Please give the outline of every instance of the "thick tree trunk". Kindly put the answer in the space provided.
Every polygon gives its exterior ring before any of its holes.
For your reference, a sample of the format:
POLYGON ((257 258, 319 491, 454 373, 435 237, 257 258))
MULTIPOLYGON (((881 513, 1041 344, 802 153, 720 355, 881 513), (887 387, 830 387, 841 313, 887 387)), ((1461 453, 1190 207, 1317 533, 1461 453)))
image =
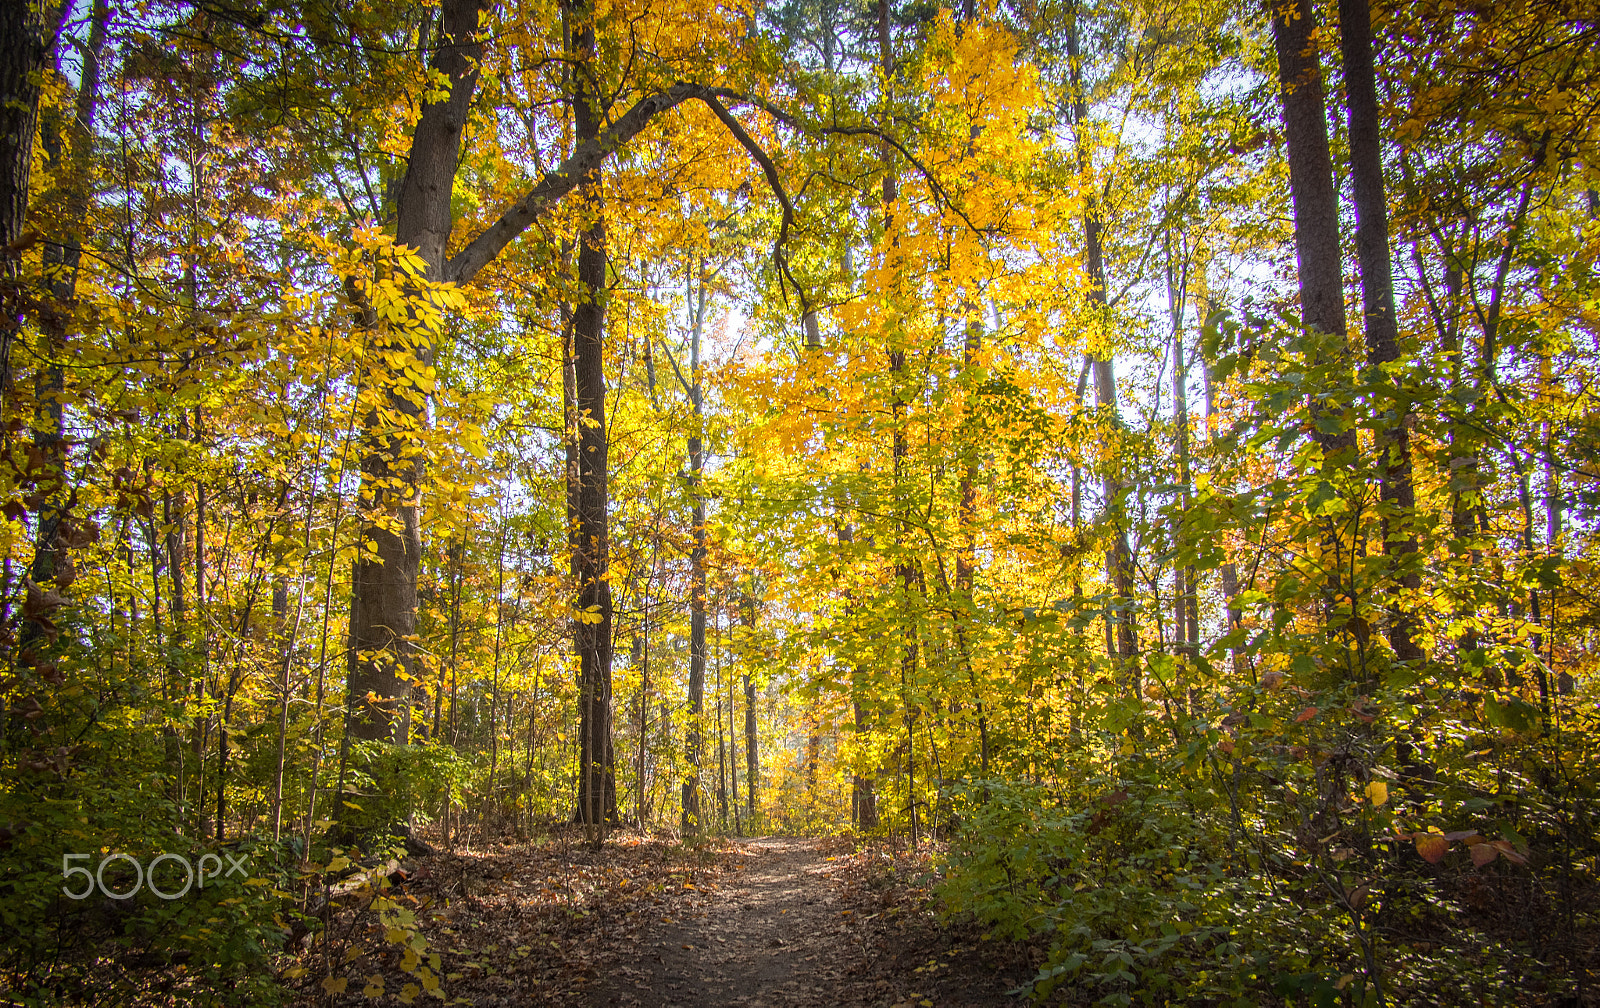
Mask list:
MULTIPOLYGON (((38 121, 41 74, 49 61, 54 33, 41 16, 42 7, 26 0, 0 0, 0 412, 11 412, 13 344, 24 319, 24 305, 30 300, 20 281, 30 189, 33 145, 38 121)), ((49 623, 73 574, 62 542, 65 486, 65 444, 59 395, 51 395, 51 385, 59 392, 60 368, 45 368, 41 374, 29 473, 38 483, 31 496, 38 500, 38 540, 25 591, 29 597, 19 638, 21 656, 37 653, 36 641, 55 639, 49 623)), ((0 577, 0 614, 10 618, 12 560, 6 557, 0 577)), ((0 430, 0 449, 10 448, 12 433, 8 422, 0 430)), ((37 663, 30 657, 20 657, 19 666, 26 668, 37 663)), ((59 10, 62 17, 71 5, 62 5, 59 10)), ((46 317, 43 324, 48 332, 52 322, 46 317)))
MULTIPOLYGON (((1308 332, 1331 337, 1339 354, 1348 336, 1339 235, 1338 203, 1328 138, 1322 72, 1313 36, 1316 23, 1315 9, 1309 0, 1296 0, 1292 12, 1273 6, 1272 26, 1278 58, 1280 93, 1285 130, 1303 327, 1308 332)), ((1313 435, 1328 456, 1355 449, 1355 432, 1334 430, 1339 417, 1323 403, 1313 403, 1313 418, 1318 422, 1313 435)))
MULTIPOLYGON (((1347 352, 1348 329, 1344 301, 1337 198, 1328 139, 1322 72, 1314 39, 1315 9, 1310 0, 1297 0, 1291 9, 1272 5, 1272 26, 1277 53, 1281 104, 1286 138, 1303 329, 1316 348, 1311 352, 1313 365, 1337 359, 1347 352)), ((1352 532, 1328 528, 1322 540, 1326 563, 1326 615, 1331 621, 1344 603, 1351 610, 1343 625, 1364 651, 1371 632, 1357 605, 1357 589, 1340 574, 1350 566, 1348 552, 1357 547, 1352 532)), ((1311 436, 1322 449, 1324 472, 1329 474, 1354 464, 1357 444, 1356 434, 1345 422, 1342 408, 1313 390, 1310 408, 1311 436)))
MULTIPOLYGON (((573 312, 573 381, 578 424, 576 542, 572 557, 572 572, 578 591, 575 643, 580 663, 580 735, 578 819, 589 827, 589 838, 596 847, 603 841, 606 825, 617 818, 612 730, 612 695, 613 605, 609 581, 608 438, 603 348, 608 280, 607 236, 596 167, 585 180, 579 192, 593 218, 577 246, 577 275, 583 300, 573 312)), ((601 96, 591 91, 589 66, 596 56, 596 42, 592 7, 567 9, 573 49, 580 64, 571 77, 575 141, 579 146, 600 136, 604 118, 601 96)))
MULTIPOLYGON (((364 522, 361 538, 372 550, 363 550, 353 564, 347 736, 356 740, 409 741, 411 681, 416 653, 417 590, 422 544, 416 503, 424 464, 407 429, 425 421, 424 392, 397 367, 386 377, 385 408, 369 413, 364 424, 361 501, 364 512, 382 516, 387 520, 364 522), (399 421, 385 419, 385 413, 403 418, 399 421)), ((398 245, 415 247, 426 265, 426 279, 445 279, 445 251, 453 220, 451 201, 461 139, 478 76, 482 47, 476 36, 483 0, 444 0, 441 33, 430 67, 451 84, 444 99, 425 103, 416 126, 396 208, 398 245)), ((378 349, 432 359, 432 345, 426 333, 418 345, 412 337, 387 334, 371 326, 378 349)))
MULTIPOLYGON (((1351 176, 1357 218, 1356 247, 1361 276, 1369 381, 1391 385, 1395 397, 1373 433, 1380 464, 1380 495, 1384 506, 1382 547, 1396 568, 1395 587, 1413 595, 1421 588, 1420 571, 1411 568, 1418 546, 1409 525, 1415 506, 1407 416, 1410 405, 1397 379, 1385 377, 1382 369, 1400 359, 1381 150, 1380 122, 1368 0, 1339 0, 1341 46, 1347 95, 1351 176)), ((1425 656, 1415 641, 1417 622, 1402 598, 1390 622, 1388 637, 1398 659, 1416 662, 1425 656)))
POLYGON ((31 180, 32 154, 39 104, 39 77, 50 55, 39 5, 29 0, 0 0, 0 396, 8 396, 12 386, 11 347, 21 319, 19 292, 11 285, 17 275, 31 180))
MULTIPOLYGON (((1327 131, 1322 72, 1313 37, 1316 20, 1311 0, 1296 0, 1291 12, 1273 4, 1272 28, 1278 57, 1280 90, 1287 149, 1303 327, 1335 338, 1338 343, 1347 338, 1339 232, 1338 207, 1327 131)), ((1318 437, 1326 448, 1354 447, 1354 436, 1339 437, 1319 431, 1318 437)))
POLYGON ((578 255, 578 276, 591 301, 577 307, 574 314, 575 396, 579 419, 577 547, 573 553, 572 572, 578 588, 576 642, 580 663, 581 724, 580 779, 578 801, 581 820, 596 828, 596 842, 603 838, 603 826, 615 818, 615 785, 611 726, 612 600, 609 582, 608 472, 603 341, 606 259, 604 223, 597 220, 585 233, 578 255))
POLYGON ((47 303, 39 318, 48 343, 50 360, 38 374, 33 439, 43 473, 39 481, 40 506, 37 510, 35 552, 28 576, 43 588, 56 581, 63 590, 74 575, 63 533, 70 533, 70 518, 65 511, 67 458, 64 419, 65 371, 77 298, 77 283, 92 186, 92 135, 99 102, 100 60, 105 40, 108 11, 106 0, 95 0, 78 89, 69 117, 57 113, 45 122, 41 139, 51 174, 56 178, 61 213, 57 232, 47 235, 43 255, 47 303))

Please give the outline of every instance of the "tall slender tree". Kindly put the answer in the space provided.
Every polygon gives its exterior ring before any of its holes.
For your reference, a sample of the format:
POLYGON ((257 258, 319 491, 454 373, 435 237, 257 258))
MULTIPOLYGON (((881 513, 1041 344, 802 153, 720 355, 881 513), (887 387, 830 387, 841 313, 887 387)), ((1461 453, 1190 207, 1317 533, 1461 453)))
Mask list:
MULTIPOLYGON (((1412 562, 1417 552, 1416 538, 1410 527, 1415 508, 1408 416, 1410 408, 1402 380, 1388 372, 1400 359, 1382 156, 1381 120, 1377 92, 1369 0, 1339 0, 1340 36, 1349 129, 1350 174, 1357 220, 1355 243, 1362 287, 1369 384, 1383 391, 1389 401, 1379 410, 1373 435, 1379 458, 1383 549, 1395 565, 1394 586, 1412 595, 1421 588, 1421 573, 1412 562)), ((1388 628, 1388 640, 1401 661, 1417 661, 1424 655, 1416 640, 1417 622, 1407 610, 1415 601, 1402 597, 1388 628)))
MULTIPOLYGON (((576 514, 569 516, 576 538, 572 553, 572 574, 578 590, 575 640, 580 666, 580 736, 578 813, 596 846, 603 840, 605 827, 616 815, 611 693, 613 608, 609 577, 610 552, 608 462, 604 344, 608 282, 608 251, 604 210, 600 193, 599 166, 589 170, 578 193, 590 222, 578 241, 577 268, 580 302, 573 310, 573 372, 577 430, 576 455, 576 514)), ((600 89, 593 4, 569 4, 564 10, 574 58, 571 102, 576 146, 598 143, 608 113, 600 89)))

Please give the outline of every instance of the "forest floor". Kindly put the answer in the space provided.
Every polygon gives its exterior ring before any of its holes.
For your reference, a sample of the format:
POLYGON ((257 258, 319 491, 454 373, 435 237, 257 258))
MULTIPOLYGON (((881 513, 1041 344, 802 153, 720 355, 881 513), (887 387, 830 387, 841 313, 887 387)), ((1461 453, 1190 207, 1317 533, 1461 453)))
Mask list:
MULTIPOLYGON (((1037 965, 1028 947, 986 940, 977 928, 938 923, 928 899, 929 852, 870 846, 858 851, 846 841, 769 837, 716 840, 694 847, 639 836, 620 836, 594 852, 572 837, 433 856, 416 861, 403 892, 444 975, 444 1003, 475 1006, 558 1005, 576 1008, 698 1008, 702 1006, 884 1006, 1000 1006, 1020 1003, 1012 992, 1033 977, 1037 965)), ((398 968, 398 954, 350 954, 345 1004, 393 1001, 408 979, 398 968), (384 995, 358 994, 364 978, 382 975, 384 995)), ((351 937, 366 929, 351 919, 351 937)))

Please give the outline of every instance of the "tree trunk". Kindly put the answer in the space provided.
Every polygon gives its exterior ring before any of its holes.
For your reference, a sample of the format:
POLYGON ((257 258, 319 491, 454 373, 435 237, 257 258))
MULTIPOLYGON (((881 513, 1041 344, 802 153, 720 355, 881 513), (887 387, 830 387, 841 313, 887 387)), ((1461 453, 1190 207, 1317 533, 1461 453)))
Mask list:
MULTIPOLYGON (((613 606, 609 580, 608 473, 608 431, 606 421, 603 346, 607 289, 608 255, 606 229, 599 196, 599 169, 594 169, 579 190, 593 218, 577 246, 577 275, 585 301, 574 308, 573 319, 574 391, 579 430, 577 448, 577 543, 572 555, 572 573, 579 591, 575 634, 580 663, 580 741, 578 805, 579 820, 588 825, 591 844, 603 843, 606 824, 615 820, 616 798, 611 727, 613 606)), ((589 76, 582 67, 572 75, 575 137, 579 145, 599 137, 604 118, 600 96, 590 91, 589 76)), ((592 7, 566 11, 577 20, 570 33, 579 62, 591 63, 596 51, 592 7)))
MULTIPOLYGON (((1303 328, 1312 346, 1309 353, 1313 367, 1341 357, 1347 352, 1348 333, 1344 302, 1337 199, 1328 138, 1321 66, 1314 40, 1315 9, 1310 0, 1296 0, 1293 9, 1273 6, 1272 25, 1277 53, 1281 103, 1286 138, 1303 328)), ((1340 572, 1346 567, 1345 553, 1356 548, 1355 536, 1330 527, 1324 530, 1323 553, 1331 559, 1325 584, 1326 617, 1332 621, 1343 599, 1351 609, 1344 623, 1363 652, 1371 632, 1358 610, 1356 586, 1346 583, 1340 572)), ((1330 474, 1355 462, 1357 438, 1344 420, 1343 410, 1313 389, 1310 407, 1311 436, 1322 449, 1324 473, 1330 474)))
MULTIPOLYGON (((866 831, 876 829, 879 823, 877 811, 874 773, 858 771, 852 775, 852 820, 859 830, 866 831)), ((851 670, 851 696, 855 739, 859 753, 864 748, 860 740, 865 739, 874 719, 866 704, 867 670, 858 665, 851 670)), ((842 552, 845 545, 854 542, 854 530, 850 525, 840 524, 837 528, 837 536, 842 552)))
MULTIPOLYGON (((726 645, 719 632, 717 649, 719 678, 725 681, 726 687, 724 694, 727 706, 727 733, 729 798, 736 834, 742 835, 739 795, 738 743, 739 735, 735 722, 736 705, 733 684, 734 678, 732 669, 727 667, 726 645)), ((732 635, 731 618, 728 625, 728 635, 732 635)), ((719 721, 719 734, 722 727, 719 721)))
MULTIPOLYGON (((960 445, 962 470, 958 490, 958 520, 960 540, 955 566, 958 615, 954 626, 957 647, 973 696, 979 734, 980 768, 983 778, 988 779, 990 756, 989 735, 983 694, 977 682, 967 632, 968 620, 976 608, 974 585, 976 566, 976 521, 977 483, 979 472, 977 446, 964 437, 960 445)), ((982 345, 982 322, 974 317, 965 326, 962 361, 963 369, 967 371, 977 364, 982 345)))
MULTIPOLYGON (((1369 381, 1388 384, 1395 395, 1372 434, 1379 457, 1383 547, 1394 567, 1395 587, 1412 596, 1421 589, 1420 571, 1411 568, 1418 546, 1410 525, 1415 506, 1407 416, 1411 405, 1398 379, 1384 376, 1384 368, 1400 359, 1381 153, 1380 116, 1377 95, 1368 0, 1339 0, 1341 46, 1347 95, 1351 176, 1357 220, 1356 247, 1361 276, 1369 381)), ((1412 662, 1425 657, 1415 641, 1417 622, 1407 609, 1410 602, 1402 597, 1391 620, 1387 636, 1398 660, 1412 662)))
MULTIPOLYGON (((744 732, 745 736, 746 788, 749 820, 753 823, 757 815, 758 801, 758 763, 756 693, 750 674, 746 672, 743 677, 743 684, 745 703, 744 732)), ((741 602, 741 621, 748 631, 754 631, 756 616, 756 600, 752 594, 746 594, 741 602)))
POLYGON ((707 301, 703 278, 691 277, 690 291, 695 279, 701 280, 697 296, 689 299, 687 306, 691 317, 689 395, 694 413, 694 431, 688 439, 689 482, 693 500, 693 546, 691 554, 691 624, 689 691, 689 719, 685 746, 689 772, 682 785, 682 827, 685 835, 698 834, 703 827, 702 795, 704 686, 706 661, 707 576, 706 503, 702 490, 704 449, 700 426, 703 421, 703 403, 699 380, 700 345, 707 301))
POLYGON ((51 53, 40 6, 30 0, 0 0, 0 286, 0 337, 0 397, 11 394, 11 346, 21 322, 20 300, 8 285, 17 277, 30 188, 33 146, 39 106, 39 78, 51 53))
POLYGON ((646 589, 643 635, 634 635, 638 657, 638 765, 633 769, 637 782, 637 802, 634 807, 634 817, 638 823, 638 832, 645 832, 645 824, 650 821, 650 789, 645 774, 645 739, 650 738, 650 592, 646 589))
MULTIPOLYGON (((387 373, 384 409, 374 409, 364 421, 361 500, 363 512, 386 516, 387 522, 365 521, 360 537, 373 548, 361 552, 353 563, 347 735, 356 740, 409 741, 410 678, 415 671, 418 581, 422 543, 416 505, 424 466, 404 428, 423 424, 425 394, 401 367, 387 373)), ((461 140, 479 71, 482 46, 475 33, 486 0, 444 0, 440 38, 429 67, 451 84, 443 99, 425 102, 414 132, 397 203, 396 243, 416 248, 426 266, 426 280, 445 280, 446 245, 453 221, 451 202, 461 140)), ((415 336, 382 332, 373 326, 372 338, 380 351, 415 355, 423 364, 432 362, 431 334, 418 331, 415 336)))
MULTIPOLYGON (((1138 629, 1134 611, 1132 554, 1125 527, 1124 490, 1114 456, 1102 480, 1105 514, 1113 548, 1107 551, 1107 580, 1113 596, 1112 608, 1107 614, 1108 652, 1114 644, 1112 657, 1136 694, 1139 688, 1137 663, 1138 629)), ((1086 200, 1083 217, 1089 301, 1106 331, 1100 334, 1103 339, 1109 338, 1110 317, 1101 223, 1098 211, 1098 185, 1091 177, 1092 161, 1085 133, 1088 117, 1088 102, 1081 69, 1082 55, 1077 23, 1079 11, 1074 3, 1067 38, 1079 171, 1091 188, 1086 200)), ((1097 406, 1114 431, 1120 428, 1113 364, 1109 352, 1101 356, 1091 355, 1097 406)))
MULTIPOLYGON (((1187 385, 1189 371, 1184 340, 1185 295, 1188 279, 1188 259, 1178 266, 1173 263, 1171 252, 1171 231, 1165 235, 1166 273, 1170 323, 1173 342, 1174 366, 1172 385, 1174 401, 1174 420, 1180 508, 1172 531, 1173 541, 1178 542, 1181 535, 1181 516, 1189 511, 1192 491, 1190 430, 1187 385)), ((1192 662, 1198 654, 1197 590, 1195 573, 1192 567, 1175 564, 1173 608, 1175 650, 1192 662)))
MULTIPOLYGON (((1278 58, 1280 91, 1287 150, 1303 328, 1308 332, 1330 337, 1340 353, 1348 335, 1344 301, 1337 198, 1328 139, 1321 67, 1313 38, 1315 11, 1309 0, 1297 0, 1292 19, 1284 17, 1287 12, 1274 6, 1272 25, 1278 58)), ((1313 419, 1317 422, 1313 435, 1328 456, 1356 448, 1354 431, 1340 431, 1338 414, 1320 402, 1313 404, 1313 419)))
MULTIPOLYGON (((892 449, 894 496, 898 510, 896 573, 906 609, 916 584, 916 572, 905 541, 909 525, 909 509, 903 489, 909 448, 904 424, 909 406, 902 387, 908 358, 902 340, 899 239, 894 227, 899 194, 898 177, 892 149, 886 142, 880 151, 885 170, 881 190, 884 209, 885 265, 891 276, 888 303, 888 361, 894 387, 892 449)), ((915 847, 919 831, 918 812, 915 796, 915 722, 919 712, 909 696, 919 658, 919 643, 914 618, 906 627, 900 663, 902 717, 906 734, 905 766, 910 839, 915 847)), ((879 0, 877 10, 880 71, 887 87, 892 87, 896 72, 890 28, 889 0, 879 0)))
POLYGON ((57 233, 48 235, 43 254, 48 302, 39 319, 49 347, 49 363, 41 368, 37 381, 33 438, 43 472, 39 479, 40 506, 37 510, 35 552, 28 576, 43 588, 59 580, 62 590, 74 575, 62 536, 70 519, 65 510, 67 457, 64 421, 65 369, 74 314, 77 304, 77 282, 91 191, 93 126, 99 104, 100 60, 105 40, 108 6, 105 0, 95 0, 78 89, 69 119, 58 112, 43 124, 41 144, 59 189, 64 213, 57 233))
MULTIPOLYGON (((714 687, 716 698, 715 709, 717 728, 717 796, 720 830, 726 834, 730 811, 729 799, 730 793, 728 772, 731 765, 731 754, 728 747, 729 737, 724 730, 726 726, 723 716, 724 709, 723 670, 719 646, 714 668, 714 687)), ((713 612, 713 629, 717 628, 719 616, 713 612)), ((736 790, 732 797, 736 804, 736 790)))
POLYGON ((506 528, 506 517, 503 512, 499 522, 496 561, 496 575, 495 590, 492 603, 496 617, 491 669, 490 711, 488 721, 490 737, 490 764, 487 782, 487 799, 480 811, 480 815, 497 806, 496 789, 498 773, 499 742, 498 715, 500 704, 500 678, 503 652, 507 635, 504 599, 506 528))
MULTIPOLYGON (((1287 147, 1303 327, 1343 341, 1347 336, 1339 239, 1338 204, 1328 139, 1321 67, 1313 38, 1315 9, 1309 0, 1296 0, 1292 12, 1273 5, 1272 25, 1279 66, 1279 83, 1287 147)), ((1326 449, 1354 448, 1353 435, 1319 431, 1317 436, 1326 449)))

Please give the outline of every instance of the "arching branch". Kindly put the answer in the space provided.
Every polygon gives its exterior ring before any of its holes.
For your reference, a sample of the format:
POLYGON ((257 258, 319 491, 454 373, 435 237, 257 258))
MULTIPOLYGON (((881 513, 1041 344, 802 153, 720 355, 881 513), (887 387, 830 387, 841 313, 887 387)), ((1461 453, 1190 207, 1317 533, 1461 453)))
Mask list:
POLYGON ((642 98, 597 137, 580 145, 560 165, 540 179, 525 196, 502 214, 500 218, 473 239, 448 262, 445 278, 457 283, 469 283, 482 268, 494 260, 505 247, 571 191, 613 151, 635 137, 658 115, 689 99, 709 96, 712 90, 700 85, 680 82, 663 91, 642 98))
POLYGON ((958 215, 974 234, 988 234, 991 229, 981 228, 962 210, 930 169, 898 139, 880 127, 872 125, 845 126, 806 122, 777 106, 762 99, 723 89, 711 89, 715 97, 757 108, 779 122, 794 129, 826 135, 873 137, 890 146, 906 160, 927 182, 937 201, 944 207, 958 215))
POLYGON ((529 192, 451 258, 444 272, 448 281, 465 284, 500 254, 506 246, 570 192, 612 152, 638 135, 658 115, 692 98, 704 102, 763 171, 767 183, 782 207, 783 218, 773 255, 783 281, 795 290, 803 314, 811 309, 810 300, 790 269, 786 245, 797 218, 794 206, 775 163, 726 106, 724 101, 751 106, 792 128, 828 135, 873 137, 891 146, 927 181, 937 201, 962 218, 974 233, 986 233, 961 210, 929 169, 901 141, 873 125, 846 126, 807 123, 769 102, 723 88, 681 82, 641 99, 593 140, 580 145, 561 164, 542 177, 529 192))
MULTIPOLYGON (((795 216, 794 208, 773 161, 741 124, 713 94, 699 96, 761 168, 770 188, 780 204, 783 214, 779 235, 774 247, 773 256, 780 272, 780 277, 794 287, 803 315, 810 310, 809 300, 789 268, 786 244, 795 216)), ((784 286, 780 283, 780 293, 784 286)))

